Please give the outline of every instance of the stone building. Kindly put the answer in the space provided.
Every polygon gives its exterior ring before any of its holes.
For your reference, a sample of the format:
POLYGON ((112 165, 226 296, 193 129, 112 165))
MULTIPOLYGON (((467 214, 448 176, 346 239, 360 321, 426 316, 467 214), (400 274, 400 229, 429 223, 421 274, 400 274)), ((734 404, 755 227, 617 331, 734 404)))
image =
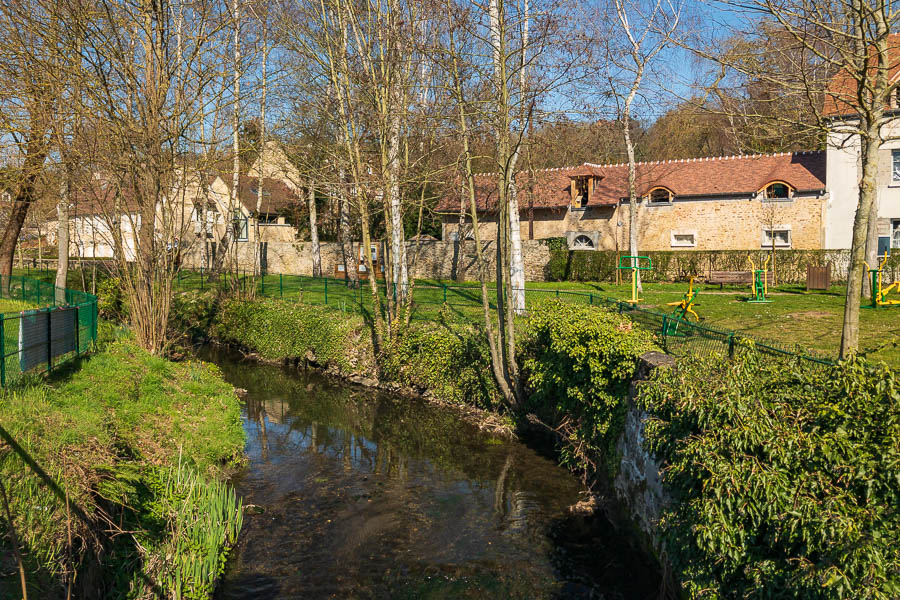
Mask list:
MULTIPOLYGON (((825 152, 801 152, 778 154, 705 158, 638 163, 636 169, 636 192, 642 199, 638 219, 640 250, 695 250, 756 249, 772 247, 773 237, 776 248, 818 249, 826 246, 824 226, 828 204, 825 152)), ((517 178, 522 240, 566 237, 571 249, 627 249, 629 234, 628 169, 626 164, 598 165, 587 163, 577 167, 540 170, 531 175, 523 171, 517 178)), ((485 240, 496 238, 496 180, 489 174, 476 176, 476 195, 481 234, 485 240)), ((444 240, 455 240, 460 229, 460 199, 444 198, 439 205, 444 240)), ((471 219, 465 215, 462 221, 462 239, 472 239, 471 219)))

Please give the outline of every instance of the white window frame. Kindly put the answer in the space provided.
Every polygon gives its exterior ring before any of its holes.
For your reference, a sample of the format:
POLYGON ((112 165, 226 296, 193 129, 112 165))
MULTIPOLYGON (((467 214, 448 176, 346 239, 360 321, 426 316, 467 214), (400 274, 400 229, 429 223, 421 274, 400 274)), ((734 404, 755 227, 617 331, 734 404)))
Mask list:
POLYGON ((597 250, 600 245, 600 231, 566 231, 567 246, 568 250, 579 250, 590 251, 597 250), (582 236, 583 236, 590 240, 592 247, 575 247, 575 240, 582 236))
POLYGON ((596 246, 590 236, 584 234, 580 234, 574 238, 572 248, 580 250, 596 250, 596 246), (579 244, 579 240, 585 240, 586 244, 583 243, 579 244))
POLYGON ((234 227, 234 231, 235 241, 240 242, 245 242, 249 240, 249 219, 241 211, 237 210, 233 212, 232 227, 234 227))
POLYGON ((900 248, 900 219, 891 219, 891 248, 900 248))
POLYGON ((776 224, 772 227, 766 226, 761 227, 761 248, 765 249, 773 247, 771 238, 774 234, 774 232, 787 231, 787 243, 779 243, 777 239, 775 241, 774 248, 792 248, 792 228, 790 224, 776 224))
POLYGON ((900 184, 900 149, 891 150, 891 184, 900 184))
POLYGON ((670 246, 674 248, 692 248, 697 247, 698 235, 697 230, 672 230, 670 233, 670 246), (676 237, 681 236, 688 236, 692 236, 693 242, 689 243, 677 240, 676 237))

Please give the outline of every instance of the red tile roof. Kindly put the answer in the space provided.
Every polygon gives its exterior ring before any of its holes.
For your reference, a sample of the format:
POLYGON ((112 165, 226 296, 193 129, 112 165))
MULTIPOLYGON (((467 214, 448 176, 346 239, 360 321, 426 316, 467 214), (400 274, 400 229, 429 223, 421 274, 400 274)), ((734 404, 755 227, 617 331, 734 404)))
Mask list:
MULTIPOLYGON (((636 163, 637 194, 644 195, 655 187, 667 187, 676 197, 695 197, 754 194, 772 181, 783 181, 800 191, 820 191, 825 189, 826 159, 824 151, 704 158, 636 163)), ((611 206, 628 196, 628 164, 600 165, 586 164, 576 167, 540 170, 535 172, 532 204, 533 208, 565 208, 571 203, 570 182, 572 177, 590 175, 598 177, 589 206, 611 206)), ((476 199, 479 210, 495 209, 497 190, 496 176, 489 174, 476 175, 476 199)), ((522 210, 528 208, 528 194, 531 189, 531 179, 528 173, 521 172, 515 177, 520 190, 519 203, 522 210)), ((450 197, 440 200, 437 212, 454 213, 459 212, 459 197, 450 197)))
POLYGON ((75 191, 69 213, 69 217, 94 216, 103 216, 113 218, 126 213, 140 213, 140 206, 134 194, 134 190, 128 187, 118 188, 111 179, 97 176, 75 191))
MULTIPOLYGON (((262 178, 263 196, 261 207, 261 213, 279 213, 293 204, 300 202, 300 197, 280 179, 262 178)), ((239 181, 239 199, 248 212, 255 213, 256 211, 258 189, 260 180, 259 178, 241 175, 239 181)), ((222 178, 230 191, 232 179, 230 175, 222 178)))
MULTIPOLYGON (((856 79, 845 69, 832 76, 826 88, 822 114, 827 117, 844 116, 857 114, 856 98, 858 83, 856 79)), ((890 82, 896 80, 900 74, 900 34, 895 33, 888 36, 888 60, 887 69, 890 82)), ((871 60, 873 72, 876 66, 874 54, 871 60)), ((886 108, 892 108, 889 104, 886 108)))

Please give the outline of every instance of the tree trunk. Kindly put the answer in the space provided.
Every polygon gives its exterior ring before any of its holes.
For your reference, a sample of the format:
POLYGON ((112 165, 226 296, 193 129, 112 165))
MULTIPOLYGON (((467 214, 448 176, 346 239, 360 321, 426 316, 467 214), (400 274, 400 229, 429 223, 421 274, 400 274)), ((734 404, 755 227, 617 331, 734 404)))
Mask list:
MULTIPOLYGON (((626 100, 624 115, 623 131, 628 161, 629 224, 629 254, 634 257, 638 256, 639 250, 638 221, 639 211, 639 202, 636 189, 636 167, 634 147, 631 135, 630 120, 630 107, 638 88, 638 82, 633 87, 631 92, 626 100)), ((642 292, 642 284, 639 270, 635 270, 634 275, 636 277, 638 293, 642 292)), ((631 258, 631 267, 635 269, 639 266, 637 258, 631 258)))
POLYGON ((346 176, 345 170, 342 167, 339 171, 339 181, 338 185, 339 193, 339 226, 338 237, 340 244, 340 248, 345 271, 345 278, 355 283, 358 281, 358 269, 355 256, 353 252, 352 243, 350 204, 345 182, 346 176))
POLYGON ((861 149, 862 177, 859 184, 860 195, 852 232, 852 240, 850 254, 850 266, 843 319, 840 358, 846 359, 856 352, 859 344, 858 337, 860 298, 863 277, 865 252, 870 219, 872 215, 877 193, 876 181, 878 168, 877 159, 877 152, 879 144, 878 125, 870 125, 865 135, 861 137, 861 149))
POLYGON ((68 262, 69 254, 69 217, 68 204, 71 192, 71 179, 67 175, 66 189, 66 193, 62 199, 58 202, 57 207, 58 229, 57 233, 58 251, 58 262, 55 283, 56 289, 57 303, 65 303, 65 292, 64 290, 67 286, 68 262))
MULTIPOLYGON (((879 201, 876 191, 876 196, 873 201, 870 217, 868 221, 865 254, 865 262, 872 268, 878 268, 878 223, 879 201)), ((872 294, 871 278, 864 272, 862 284, 862 296, 869 298, 872 294)))
MULTIPOLYGON (((398 102, 391 101, 392 112, 389 118, 387 167, 388 183, 388 197, 390 213, 391 257, 392 277, 396 298, 396 305, 404 305, 408 289, 408 269, 403 220, 402 201, 399 182, 400 176, 400 118, 398 110, 398 102)), ((390 92, 390 97, 394 101, 397 92, 390 92)))
POLYGON ((308 205, 312 263, 312 273, 314 277, 322 277, 322 272, 320 248, 317 227, 316 198, 315 187, 310 183, 308 190, 308 205))
POLYGON ((521 234, 520 214, 518 200, 518 190, 515 180, 515 174, 509 186, 509 215, 510 273, 512 307, 517 314, 523 314, 525 310, 525 274, 521 234))
POLYGON ((36 181, 43 168, 47 152, 45 132, 32 123, 32 130, 26 146, 26 154, 22 170, 22 179, 17 190, 6 227, 0 240, 0 274, 3 278, 3 290, 8 289, 9 277, 12 273, 14 259, 19 237, 30 207, 35 198, 35 191, 36 181))
POLYGON ((233 0, 232 7, 234 22, 233 85, 232 129, 232 149, 233 153, 232 174, 232 185, 229 195, 229 200, 226 212, 223 216, 224 226, 224 232, 219 241, 218 247, 209 272, 209 281, 215 281, 217 277, 224 269, 227 256, 233 245, 232 240, 235 226, 233 222, 234 212, 239 205, 240 148, 239 139, 240 117, 240 84, 241 62, 240 39, 240 11, 239 0, 233 0))
POLYGON ((267 62, 269 50, 268 41, 268 30, 264 20, 262 24, 263 45, 261 70, 262 86, 260 101, 260 122, 259 159, 260 169, 258 175, 255 229, 257 249, 254 258, 254 274, 261 274, 261 263, 262 241, 260 235, 260 220, 263 196, 263 181, 265 174, 266 128, 267 69, 267 62))
POLYGON ((465 195, 465 186, 460 189, 460 209, 459 213, 457 233, 453 248, 453 257, 451 273, 451 279, 460 282, 464 279, 462 268, 462 253, 464 242, 464 235, 466 208, 465 195))
MULTIPOLYGON (((495 335, 487 286, 488 270, 481 239, 475 193, 475 186, 467 123, 465 98, 458 63, 452 28, 448 35, 452 56, 453 93, 457 102, 458 118, 463 145, 465 182, 467 187, 471 214, 473 234, 475 241, 476 257, 481 293, 483 317, 489 352, 491 359, 491 368, 494 379, 508 406, 516 406, 516 399, 505 375, 503 363, 498 346, 503 343, 495 335)), ((496 8, 492 1, 491 6, 492 26, 496 8)), ((447 11, 451 13, 448 0, 447 11)))

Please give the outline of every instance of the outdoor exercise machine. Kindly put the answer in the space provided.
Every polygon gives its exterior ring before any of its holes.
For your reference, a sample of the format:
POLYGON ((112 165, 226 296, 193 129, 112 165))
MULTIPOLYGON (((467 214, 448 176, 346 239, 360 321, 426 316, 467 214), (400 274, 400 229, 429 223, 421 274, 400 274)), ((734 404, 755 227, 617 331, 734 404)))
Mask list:
POLYGON ((684 335, 677 333, 679 322, 688 320, 690 315, 694 316, 695 320, 699 322, 700 318, 694 307, 699 306, 695 302, 696 298, 699 293, 699 289, 694 291, 693 287, 694 277, 690 276, 689 289, 680 301, 667 303, 668 306, 674 306, 673 315, 675 318, 670 320, 666 320, 666 329, 664 334, 668 336, 677 335, 684 335))
POLYGON ((771 303, 772 301, 767 298, 767 266, 771 256, 767 256, 760 269, 756 269, 756 266, 753 260, 749 259, 753 276, 752 291, 752 295, 748 302, 755 303, 771 303))
POLYGON ((890 292, 894 291, 900 295, 900 281, 896 281, 884 289, 882 286, 883 268, 889 257, 886 254, 877 269, 870 268, 868 264, 864 262, 871 278, 872 300, 871 305, 864 308, 878 308, 896 306, 900 306, 900 299, 885 300, 890 292))
POLYGON ((637 285, 637 275, 639 271, 652 269, 652 262, 649 256, 621 256, 617 269, 624 270, 630 270, 632 279, 632 295, 631 299, 625 301, 634 304, 639 303, 642 299, 638 298, 637 285))

